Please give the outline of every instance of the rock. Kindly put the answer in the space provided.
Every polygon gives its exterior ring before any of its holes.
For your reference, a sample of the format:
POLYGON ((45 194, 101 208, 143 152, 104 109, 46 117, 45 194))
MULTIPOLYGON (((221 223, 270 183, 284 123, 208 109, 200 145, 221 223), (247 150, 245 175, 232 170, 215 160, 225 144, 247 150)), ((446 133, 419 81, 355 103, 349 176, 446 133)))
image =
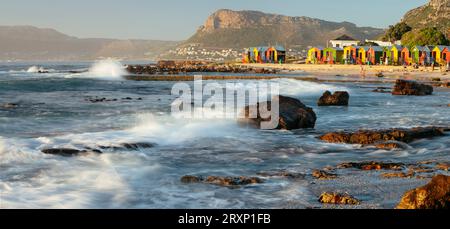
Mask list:
MULTIPOLYGON (((274 101, 278 99, 279 105, 279 119, 278 126, 274 129, 281 129, 290 130, 304 128, 314 128, 317 117, 312 108, 306 106, 300 101, 296 99, 279 95, 273 98, 274 101)), ((268 110, 271 106, 271 100, 266 102, 259 103, 256 105, 250 106, 246 106, 242 112, 244 118, 239 120, 240 124, 248 125, 253 126, 259 128, 261 127, 261 122, 267 122, 271 120, 270 114, 260 113, 260 108, 264 110, 268 110), (250 117, 250 109, 257 108, 257 117, 255 118, 250 117), (268 118, 262 118, 264 117, 270 117, 268 118)))
POLYGON ((385 89, 381 87, 380 87, 378 88, 377 88, 373 90, 372 91, 372 92, 381 93, 392 93, 392 91, 390 90, 385 89))
POLYGON ((102 152, 98 150, 92 150, 88 151, 86 150, 82 150, 66 148, 53 148, 49 149, 44 149, 40 152, 42 152, 45 154, 57 155, 62 156, 67 156, 65 157, 72 156, 77 156, 82 154, 86 154, 90 152, 101 154, 102 152))
POLYGON ((401 170, 404 168, 404 164, 400 163, 394 163, 376 162, 373 161, 369 162, 352 162, 342 163, 337 166, 338 169, 344 169, 353 168, 363 170, 401 170))
POLYGON ((275 171, 271 172, 263 172, 257 173, 258 176, 267 177, 281 177, 291 179, 303 179, 306 177, 305 174, 292 172, 284 171, 275 171))
POLYGON ((432 77, 432 81, 437 82, 441 82, 441 78, 437 77, 433 78, 432 77))
POLYGON ((441 87, 445 87, 450 88, 450 80, 449 82, 445 82, 441 83, 441 87))
POLYGON ((193 176, 187 175, 189 176, 184 176, 181 178, 181 182, 186 183, 204 183, 211 184, 228 187, 242 186, 245 185, 255 184, 264 183, 262 182, 264 181, 259 178, 255 177, 247 177, 243 176, 237 177, 225 177, 213 176, 209 176, 205 178, 201 176, 193 176))
POLYGON ((375 144, 382 141, 398 141, 408 143, 418 139, 429 138, 439 136, 443 136, 445 129, 438 127, 415 127, 417 128, 405 129, 374 130, 360 130, 356 132, 331 132, 319 137, 322 140, 331 143, 336 143, 359 144, 366 145, 375 144))
POLYGON ((353 205, 359 205, 360 203, 361 202, 349 194, 329 193, 324 193, 319 197, 319 202, 321 203, 330 204, 334 204, 353 205))
POLYGON ((104 149, 115 150, 113 151, 127 150, 138 151, 136 150, 142 149, 151 148, 155 146, 155 144, 142 142, 143 143, 122 143, 117 146, 98 146, 99 148, 104 149))
POLYGON ((395 84, 394 88, 392 92, 393 95, 411 95, 418 96, 431 95, 433 92, 433 87, 428 85, 418 83, 414 81, 410 81, 406 80, 398 79, 395 84))
POLYGON ((415 174, 415 173, 411 171, 407 173, 402 172, 398 173, 385 173, 381 174, 381 177, 390 179, 391 178, 413 178, 415 174))
POLYGON ((327 172, 323 170, 315 170, 312 172, 312 176, 317 179, 322 180, 329 180, 337 178, 337 175, 329 172, 327 172))
POLYGON ((318 102, 318 106, 348 106, 350 97, 348 92, 342 91, 338 91, 333 94, 332 95, 330 91, 326 91, 319 100, 318 102))
POLYGON ((379 73, 376 73, 375 77, 376 76, 380 78, 383 78, 384 76, 385 75, 381 72, 377 72, 379 73))
POLYGON ((450 209, 450 176, 438 175, 433 177, 432 181, 426 185, 407 192, 405 193, 397 207, 397 209, 450 209))
POLYGON ((6 103, 2 105, 1 104, 1 108, 9 109, 16 108, 20 105, 13 103, 6 103))
POLYGON ((388 142, 384 142, 376 144, 375 147, 379 149, 407 149, 408 147, 405 143, 396 141, 386 141, 388 142))
POLYGON ((435 169, 424 166, 419 164, 420 165, 412 165, 408 167, 409 171, 409 172, 418 173, 431 173, 435 172, 435 169))
POLYGON ((439 163, 436 165, 436 169, 440 170, 449 171, 450 165, 450 163, 446 162, 442 162, 444 163, 439 163))

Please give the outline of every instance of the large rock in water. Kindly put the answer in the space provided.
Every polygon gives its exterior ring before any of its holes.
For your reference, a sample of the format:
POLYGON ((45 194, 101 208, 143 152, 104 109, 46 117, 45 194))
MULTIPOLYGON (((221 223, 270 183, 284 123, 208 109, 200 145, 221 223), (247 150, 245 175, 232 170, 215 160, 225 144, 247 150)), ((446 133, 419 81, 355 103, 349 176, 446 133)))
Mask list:
POLYGON ((426 185, 407 192, 403 197, 396 209, 450 209, 450 176, 438 175, 433 177, 432 181, 426 185))
POLYGON ((337 143, 358 144, 367 145, 374 144, 386 141, 396 141, 408 143, 418 139, 429 138, 431 137, 442 136, 444 135, 445 128, 435 127, 415 127, 417 128, 405 129, 399 129, 377 130, 362 130, 355 132, 331 132, 319 137, 322 140, 331 143, 337 143))
POLYGON ((406 80, 398 79, 395 84, 394 88, 392 92, 393 95, 409 95, 420 96, 431 95, 433 92, 433 87, 428 85, 418 83, 414 81, 410 81, 406 80))
MULTIPOLYGON (((281 129, 290 130, 304 128, 314 128, 317 118, 312 108, 308 107, 298 100, 297 99, 283 96, 280 95, 273 98, 273 101, 278 100, 279 104, 279 119, 278 126, 274 129, 281 129)), ((259 128, 261 127, 261 122, 269 122, 271 119, 270 114, 271 101, 261 102, 256 104, 258 105, 246 106, 243 111, 245 116, 245 118, 239 120, 240 123, 250 125, 259 128), (251 108, 257 108, 257 118, 250 117, 250 112, 251 108), (268 114, 259 112, 262 110, 265 111, 269 111, 268 114), (262 118, 264 117, 270 117, 270 118, 262 118)))
POLYGON ((319 100, 318 102, 318 106, 348 106, 350 96, 348 92, 344 91, 338 91, 333 94, 332 95, 330 91, 326 91, 319 100))

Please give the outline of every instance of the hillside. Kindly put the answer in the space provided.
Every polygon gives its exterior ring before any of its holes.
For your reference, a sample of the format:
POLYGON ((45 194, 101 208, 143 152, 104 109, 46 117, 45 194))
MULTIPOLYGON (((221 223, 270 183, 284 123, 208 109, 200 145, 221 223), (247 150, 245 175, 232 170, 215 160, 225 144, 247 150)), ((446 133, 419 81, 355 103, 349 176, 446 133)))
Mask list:
POLYGON ((82 39, 66 35, 55 30, 38 28, 30 26, 0 26, 0 60, 90 60, 105 57, 112 57, 130 60, 155 59, 157 56, 178 44, 177 42, 169 41, 137 40, 96 39, 82 39))
POLYGON ((328 40, 335 38, 343 34, 349 35, 357 39, 373 38, 383 33, 385 30, 368 27, 358 27, 354 24, 347 22, 332 22, 306 17, 293 17, 274 14, 268 14, 256 11, 235 11, 223 9, 218 11, 211 15, 192 37, 185 42, 188 43, 198 43, 204 47, 236 48, 240 48, 259 45, 276 44, 276 43, 291 46, 325 45, 328 40))
POLYGON ((427 27, 436 27, 449 37, 450 33, 450 0, 431 0, 425 5, 417 8, 410 11, 403 16, 402 22, 404 22, 416 30, 421 29, 427 27))

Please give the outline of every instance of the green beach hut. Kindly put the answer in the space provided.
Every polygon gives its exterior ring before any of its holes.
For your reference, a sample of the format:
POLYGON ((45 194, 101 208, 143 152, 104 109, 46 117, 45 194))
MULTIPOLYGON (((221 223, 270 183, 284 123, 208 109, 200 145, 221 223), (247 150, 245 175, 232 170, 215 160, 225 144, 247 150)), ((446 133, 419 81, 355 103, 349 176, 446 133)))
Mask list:
POLYGON ((343 48, 335 47, 328 47, 330 48, 325 48, 323 51, 323 62, 325 63, 332 64, 341 63, 343 62, 343 58, 344 52, 343 48))
POLYGON ((424 65, 429 64, 430 60, 431 53, 431 49, 427 46, 421 46, 415 45, 417 46, 413 46, 410 50, 412 57, 412 62, 415 64, 424 65))
POLYGON ((386 47, 382 47, 383 51, 382 57, 383 63, 383 64, 387 65, 392 64, 391 51, 391 47, 385 46, 386 47))

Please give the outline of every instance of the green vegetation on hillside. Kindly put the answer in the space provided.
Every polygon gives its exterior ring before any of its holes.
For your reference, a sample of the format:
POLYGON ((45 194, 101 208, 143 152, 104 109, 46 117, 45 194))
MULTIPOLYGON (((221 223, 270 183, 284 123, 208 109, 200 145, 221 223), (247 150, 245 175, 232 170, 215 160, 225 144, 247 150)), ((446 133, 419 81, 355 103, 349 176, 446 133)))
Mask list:
POLYGON ((393 42, 394 41, 401 40, 403 35, 411 31, 412 29, 410 26, 403 22, 400 22, 393 26, 390 26, 388 30, 387 30, 385 34, 382 38, 383 41, 389 41, 393 42))
POLYGON ((425 28, 418 31, 414 30, 407 33, 403 35, 402 40, 402 44, 407 46, 422 45, 420 46, 427 45, 448 45, 449 41, 446 37, 440 30, 435 27, 431 27, 433 28, 425 28))

